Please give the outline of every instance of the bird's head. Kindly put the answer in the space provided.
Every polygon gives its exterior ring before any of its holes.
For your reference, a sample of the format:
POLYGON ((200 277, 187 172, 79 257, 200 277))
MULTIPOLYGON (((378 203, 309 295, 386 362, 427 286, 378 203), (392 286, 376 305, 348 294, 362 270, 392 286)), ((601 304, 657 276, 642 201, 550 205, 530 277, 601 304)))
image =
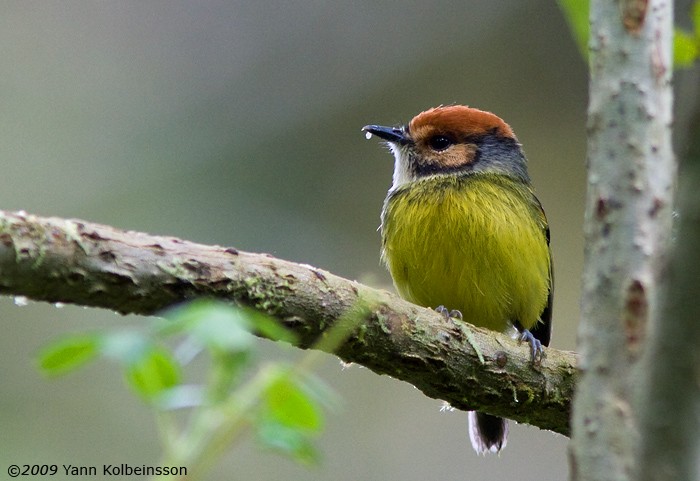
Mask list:
POLYGON ((429 176, 466 174, 474 172, 492 172, 510 176, 529 183, 526 165, 526 161, 519 144, 510 126, 497 116, 488 112, 460 105, 452 105, 433 108, 417 114, 407 125, 396 127, 387 127, 376 125, 367 125, 361 130, 385 140, 395 155, 395 165, 392 188, 429 176))

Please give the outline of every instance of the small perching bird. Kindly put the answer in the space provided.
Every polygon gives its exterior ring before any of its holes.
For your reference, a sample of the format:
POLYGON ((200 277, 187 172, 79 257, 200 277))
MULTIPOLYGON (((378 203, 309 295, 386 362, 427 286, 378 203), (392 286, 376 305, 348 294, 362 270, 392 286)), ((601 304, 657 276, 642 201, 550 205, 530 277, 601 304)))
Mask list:
MULTIPOLYGON (((551 334, 552 291, 552 267, 548 225, 543 209, 532 189, 524 154, 510 126, 494 114, 460 105, 434 107, 417 115, 407 125, 398 127, 367 125, 362 130, 386 141, 395 157, 393 182, 385 200, 381 216, 382 258, 390 272, 399 295, 409 301, 427 307, 436 307, 439 311, 475 325, 502 332, 517 330, 519 338, 530 343, 533 362, 540 363, 551 334)), ((499 452, 506 444, 508 427, 505 419, 479 412, 469 412, 470 437, 476 453, 499 452)))

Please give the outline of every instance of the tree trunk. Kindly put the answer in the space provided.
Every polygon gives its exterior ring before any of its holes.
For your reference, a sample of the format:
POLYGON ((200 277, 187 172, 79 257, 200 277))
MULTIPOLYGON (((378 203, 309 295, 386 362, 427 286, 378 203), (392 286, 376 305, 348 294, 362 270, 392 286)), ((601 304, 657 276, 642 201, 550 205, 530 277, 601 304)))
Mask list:
POLYGON ((658 296, 671 228, 674 183, 676 168, 672 153, 670 131, 672 98, 671 77, 672 2, 665 0, 630 0, 626 1, 594 0, 591 4, 589 136, 588 147, 588 189, 584 229, 586 244, 582 294, 582 309, 579 329, 580 375, 574 402, 571 446, 572 480, 633 480, 638 458, 639 389, 641 376, 640 362, 648 337, 658 319, 658 296))
POLYGON ((680 213, 677 239, 673 249, 662 299, 660 318, 664 320, 654 330, 642 362, 644 377, 640 417, 640 450, 638 479, 644 481, 696 481, 700 478, 700 304, 697 297, 700 284, 700 196, 697 191, 700 184, 700 101, 696 101, 695 117, 690 130, 690 149, 681 161, 678 209, 680 213))

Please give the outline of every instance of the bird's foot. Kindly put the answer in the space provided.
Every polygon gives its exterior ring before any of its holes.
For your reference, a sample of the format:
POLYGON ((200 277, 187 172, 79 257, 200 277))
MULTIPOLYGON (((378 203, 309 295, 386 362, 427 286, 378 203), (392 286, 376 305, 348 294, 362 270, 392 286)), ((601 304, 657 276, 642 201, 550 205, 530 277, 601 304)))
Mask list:
POLYGON ((441 305, 437 307, 436 306, 435 311, 444 316, 445 320, 454 319, 462 321, 463 317, 462 313, 458 310, 449 310, 443 305, 441 305))
POLYGON ((531 353, 531 360, 533 365, 538 366, 541 364, 542 360, 546 357, 546 353, 542 344, 540 340, 535 337, 529 330, 525 329, 520 333, 518 339, 519 343, 526 342, 529 344, 531 353))
POLYGON ((470 327, 463 323, 454 323, 454 321, 463 321, 463 314, 458 310, 448 310, 443 304, 434 309, 435 311, 443 316, 446 322, 452 320, 455 325, 466 339, 469 344, 474 350, 481 364, 485 363, 483 355, 473 335, 470 327))

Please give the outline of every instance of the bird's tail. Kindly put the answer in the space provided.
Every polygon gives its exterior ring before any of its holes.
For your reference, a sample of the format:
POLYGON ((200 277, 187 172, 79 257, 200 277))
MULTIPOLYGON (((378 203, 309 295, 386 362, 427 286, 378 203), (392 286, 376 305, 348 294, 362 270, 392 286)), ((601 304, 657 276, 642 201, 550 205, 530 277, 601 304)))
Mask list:
POLYGON ((506 419, 474 411, 468 413, 470 439, 473 447, 477 454, 483 455, 488 452, 493 453, 498 453, 506 446, 508 431, 508 424, 506 419))

